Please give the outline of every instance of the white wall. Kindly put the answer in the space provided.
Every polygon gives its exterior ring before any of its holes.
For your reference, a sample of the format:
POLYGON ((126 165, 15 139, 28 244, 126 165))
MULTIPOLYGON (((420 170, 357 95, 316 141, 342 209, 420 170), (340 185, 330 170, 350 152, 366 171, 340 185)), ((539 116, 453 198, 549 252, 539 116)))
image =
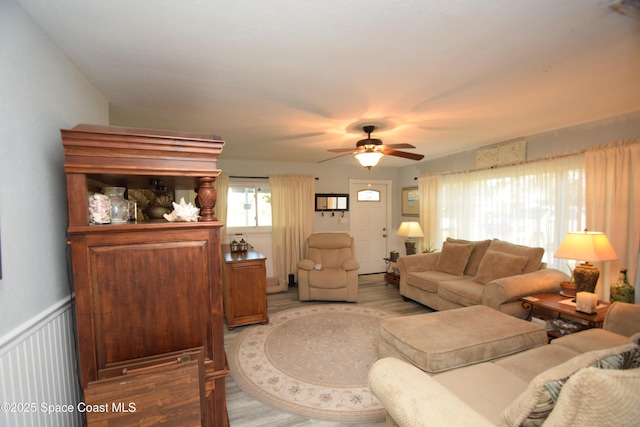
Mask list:
MULTIPOLYGON (((593 146, 626 139, 633 139, 640 138, 640 110, 629 113, 555 130, 520 137, 490 145, 483 148, 520 140, 526 140, 526 160, 532 160, 557 155, 581 151, 593 146)), ((453 154, 438 158, 430 159, 398 169, 398 185, 402 187, 417 186, 416 178, 424 173, 433 172, 446 172, 471 170, 475 168, 476 149, 453 154)), ((434 242, 438 248, 441 242, 434 242)))
MULTIPOLYGON (((518 137, 508 141, 500 141, 493 145, 498 145, 509 142, 526 139, 526 159, 530 160, 555 155, 580 151, 595 145, 604 144, 625 139, 640 138, 640 111, 634 112, 546 132, 518 137)), ((433 159, 429 159, 425 161, 400 168, 397 172, 401 187, 418 185, 414 179, 423 173, 432 172, 439 172, 460 171, 474 169, 476 150, 471 150, 433 159)))
POLYGON ((72 127, 81 122, 108 124, 108 103, 65 55, 14 0, 0 0, 0 163, 0 232, 3 277, 0 281, 0 344, 24 324, 70 294, 67 272, 66 243, 67 211, 65 177, 63 167, 64 159, 59 129, 72 127))
MULTIPOLYGON (((397 183, 397 168, 376 167, 369 170, 360 167, 354 159, 353 166, 346 167, 342 166, 337 167, 326 163, 319 164, 313 163, 281 162, 243 161, 224 158, 224 148, 222 154, 217 164, 220 169, 231 176, 254 176, 267 177, 271 175, 278 175, 295 174, 316 176, 315 193, 349 193, 349 179, 391 180, 397 183)), ((324 218, 320 212, 315 212, 315 232, 349 232, 349 222, 339 223, 340 214, 331 217, 331 213, 325 213, 324 218)), ((399 225, 400 205, 394 202, 392 216, 392 220, 395 227, 399 225)), ((394 187, 393 192, 398 193, 398 189, 394 187)), ((344 217, 349 219, 348 211, 344 217)))
MULTIPOLYGON (((3 276, 0 282, 0 402, 14 403, 27 402, 74 405, 82 398, 78 383, 72 308, 66 258, 66 233, 67 221, 66 190, 60 130, 83 122, 108 124, 108 103, 14 0, 0 0, 0 228, 3 276)), ((9 427, 31 425, 82 425, 82 419, 78 411, 46 413, 38 408, 35 412, 0 412, 0 425, 9 427)))

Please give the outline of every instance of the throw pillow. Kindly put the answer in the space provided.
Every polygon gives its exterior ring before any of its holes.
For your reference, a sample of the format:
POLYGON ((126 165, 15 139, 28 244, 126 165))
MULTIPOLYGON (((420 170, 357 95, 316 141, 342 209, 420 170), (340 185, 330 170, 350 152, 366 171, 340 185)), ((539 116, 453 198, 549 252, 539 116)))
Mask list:
POLYGON ((468 244, 444 242, 442 250, 438 258, 435 268, 436 271, 443 272, 458 276, 462 276, 470 256, 473 249, 473 244, 469 243, 468 244))
POLYGON ((640 345, 640 332, 638 332, 631 336, 630 336, 627 342, 630 343, 634 343, 640 345))
POLYGON ((577 372, 584 368, 589 367, 604 369, 633 369, 640 366, 640 347, 634 344, 626 344, 621 346, 585 353, 577 356, 536 376, 530 383, 526 391, 515 400, 500 416, 499 425, 517 425, 525 427, 538 426, 543 424, 553 409, 564 384, 577 372))
POLYGON ((479 283, 486 284, 496 279, 518 275, 522 273, 524 268, 528 261, 527 257, 513 255, 488 249, 485 254, 478 268, 478 272, 473 280, 479 283))
POLYGON ((538 270, 541 265, 541 261, 544 254, 544 249, 539 247, 530 247, 511 243, 497 239, 495 239, 490 243, 489 249, 514 255, 527 257, 528 261, 522 273, 529 273, 538 270))
POLYGON ((640 388, 640 368, 621 370, 603 369, 588 367, 577 371, 565 384, 553 411, 549 415, 544 423, 544 427, 564 427, 569 425, 578 427, 607 426, 632 426, 637 425, 640 418, 640 400, 637 392, 640 388))
POLYGON ((452 243, 472 243, 474 246, 465 269, 464 274, 471 276, 475 276, 477 273, 479 265, 487 249, 491 243, 491 240, 489 239, 481 241, 471 241, 459 239, 455 239, 448 237, 445 241, 452 243))

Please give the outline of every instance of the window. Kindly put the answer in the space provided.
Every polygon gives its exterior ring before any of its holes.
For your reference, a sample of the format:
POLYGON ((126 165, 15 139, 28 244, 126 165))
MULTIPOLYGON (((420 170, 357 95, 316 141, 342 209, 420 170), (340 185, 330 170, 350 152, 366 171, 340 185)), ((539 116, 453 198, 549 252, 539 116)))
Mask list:
POLYGON ((440 214, 439 222, 440 234, 434 243, 440 243, 448 236, 472 240, 495 238, 529 246, 539 246, 545 249, 544 261, 550 266, 565 271, 564 261, 553 258, 554 252, 568 231, 582 230, 585 224, 584 156, 570 156, 522 165, 465 173, 454 173, 443 176, 439 194, 440 214))
POLYGON ((226 224, 228 228, 238 228, 258 230, 271 227, 271 195, 268 180, 249 180, 237 181, 231 180, 229 184, 227 203, 227 217, 226 224))
POLYGON ((366 190, 359 190, 357 193, 357 200, 361 202, 379 202, 380 200, 380 191, 368 189, 364 189, 366 190))

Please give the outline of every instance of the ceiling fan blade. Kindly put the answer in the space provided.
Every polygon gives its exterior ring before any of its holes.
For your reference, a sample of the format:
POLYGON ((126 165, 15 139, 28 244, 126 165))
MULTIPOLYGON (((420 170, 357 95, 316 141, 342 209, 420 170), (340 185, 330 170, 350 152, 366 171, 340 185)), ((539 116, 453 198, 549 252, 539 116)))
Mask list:
POLYGON ((415 160, 422 160, 424 157, 424 155, 395 150, 389 149, 385 149, 384 151, 383 149, 383 154, 406 158, 408 159, 415 160))
MULTIPOLYGON (((339 155, 340 156, 335 156, 331 158, 326 159, 318 161, 317 163, 320 163, 335 159, 351 154, 354 150, 352 149, 350 149, 351 152, 339 155)), ((331 151, 333 150, 328 150, 331 151)))
POLYGON ((411 149, 415 149, 416 147, 410 144, 406 143, 399 143, 397 144, 384 144, 385 148, 400 148, 411 149))
POLYGON ((339 148, 337 149, 328 149, 327 151, 336 153, 347 152, 354 152, 358 150, 355 148, 339 148))

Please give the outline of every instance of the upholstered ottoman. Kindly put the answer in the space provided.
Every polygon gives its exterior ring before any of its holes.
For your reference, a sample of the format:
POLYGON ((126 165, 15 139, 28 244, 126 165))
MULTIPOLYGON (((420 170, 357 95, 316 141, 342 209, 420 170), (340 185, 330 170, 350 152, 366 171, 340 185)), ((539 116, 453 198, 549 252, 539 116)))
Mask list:
POLYGON ((544 327, 511 316, 482 305, 468 307, 432 313, 392 318, 379 321, 379 357, 395 357, 410 363, 431 375, 460 367, 487 361, 505 356, 542 345, 547 344, 547 335, 544 327))

